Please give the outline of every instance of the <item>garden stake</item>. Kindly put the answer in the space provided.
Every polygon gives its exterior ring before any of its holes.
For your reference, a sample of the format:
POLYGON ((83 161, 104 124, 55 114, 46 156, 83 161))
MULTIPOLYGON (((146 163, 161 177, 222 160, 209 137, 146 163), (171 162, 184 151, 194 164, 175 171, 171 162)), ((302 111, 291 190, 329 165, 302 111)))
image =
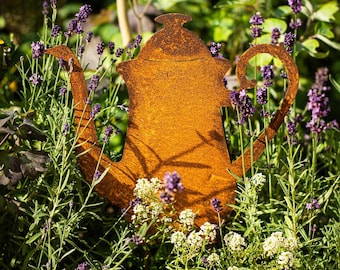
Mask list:
MULTIPOLYGON (((103 154, 100 162, 99 171, 103 172, 106 168, 110 168, 107 174, 96 188, 98 193, 120 207, 127 207, 133 196, 133 190, 137 179, 142 178, 163 177, 166 172, 177 171, 181 177, 184 188, 183 192, 176 195, 175 207, 179 211, 189 208, 198 213, 196 224, 201 225, 204 221, 216 222, 218 217, 211 206, 211 200, 215 197, 222 201, 222 205, 235 203, 236 177, 243 177, 242 157, 238 157, 234 162, 230 161, 220 110, 221 106, 231 106, 230 95, 231 91, 224 86, 223 77, 230 68, 229 60, 213 58, 205 44, 195 35, 183 27, 183 24, 191 20, 190 16, 179 14, 167 14, 157 17, 156 21, 165 25, 162 29, 153 35, 144 46, 136 59, 117 64, 117 70, 125 80, 129 94, 129 118, 125 146, 121 161, 113 162, 103 154)), ((91 107, 84 102, 88 96, 83 71, 77 58, 67 46, 61 45, 47 50, 47 53, 63 59, 67 62, 72 58, 71 84, 75 107, 75 122, 78 139, 77 153, 79 165, 87 180, 92 182, 101 151, 97 138, 94 122, 90 117, 91 107)), ((263 44, 250 47, 240 58, 237 64, 236 72, 241 90, 255 87, 256 81, 246 80, 246 66, 251 58, 260 53, 268 53, 280 59, 286 69, 288 80, 288 87, 280 106, 269 124, 253 144, 253 162, 257 160, 266 147, 265 141, 273 138, 288 111, 297 93, 299 77, 297 67, 281 43, 279 46, 263 44)), ((244 152, 244 163, 246 172, 251 166, 251 151, 248 147, 244 152)), ((225 218, 231 209, 224 206, 221 217, 225 218)))

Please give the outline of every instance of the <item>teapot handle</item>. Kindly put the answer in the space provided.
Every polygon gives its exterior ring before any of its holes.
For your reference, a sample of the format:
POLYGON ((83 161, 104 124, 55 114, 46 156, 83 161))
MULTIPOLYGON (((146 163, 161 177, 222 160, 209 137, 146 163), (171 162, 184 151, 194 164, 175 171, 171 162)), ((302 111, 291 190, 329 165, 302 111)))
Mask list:
POLYGON ((288 80, 288 86, 286 90, 286 93, 279 107, 270 123, 255 141, 252 146, 249 147, 244 151, 243 156, 238 157, 232 164, 233 166, 232 172, 238 176, 241 177, 244 171, 248 171, 253 163, 258 159, 265 149, 266 145, 266 140, 269 141, 273 138, 283 121, 288 112, 288 111, 294 100, 298 90, 299 80, 299 75, 297 67, 295 63, 284 47, 282 43, 278 46, 267 44, 256 45, 248 49, 240 58, 236 68, 236 73, 239 83, 241 89, 253 88, 256 84, 256 80, 248 80, 246 77, 246 64, 256 55, 262 53, 268 53, 278 58, 282 63, 286 69, 288 80))

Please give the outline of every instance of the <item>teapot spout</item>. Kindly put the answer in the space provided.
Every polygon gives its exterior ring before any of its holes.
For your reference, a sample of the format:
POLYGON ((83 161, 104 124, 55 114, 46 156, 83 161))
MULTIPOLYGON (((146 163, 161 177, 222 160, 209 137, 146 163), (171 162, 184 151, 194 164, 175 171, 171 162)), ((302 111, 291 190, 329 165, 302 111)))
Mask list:
POLYGON ((84 175, 86 180, 91 183, 99 174, 95 172, 101 172, 108 171, 99 184, 96 187, 96 191, 107 198, 113 203, 122 207, 127 207, 132 198, 134 185, 133 176, 126 173, 126 165, 124 160, 117 162, 113 162, 104 154, 99 146, 94 121, 91 115, 91 106, 87 103, 88 95, 84 74, 80 64, 77 58, 67 46, 60 45, 46 50, 46 53, 54 56, 59 59, 62 58, 66 63, 66 67, 70 74, 70 80, 74 102, 75 125, 77 145, 75 150, 77 154, 77 158, 80 168, 84 175))

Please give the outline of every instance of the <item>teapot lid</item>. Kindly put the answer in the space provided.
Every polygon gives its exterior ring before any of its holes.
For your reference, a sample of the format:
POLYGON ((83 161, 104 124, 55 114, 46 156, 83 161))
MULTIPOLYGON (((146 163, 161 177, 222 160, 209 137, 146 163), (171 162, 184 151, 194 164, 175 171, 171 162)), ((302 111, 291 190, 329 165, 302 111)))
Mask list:
POLYGON ((164 14, 155 18, 155 21, 164 25, 162 29, 153 35, 143 47, 138 57, 139 59, 155 61, 186 61, 212 57, 209 50, 202 40, 185 28, 183 26, 184 23, 191 21, 191 17, 187 15, 176 13, 172 13, 170 14, 164 14))

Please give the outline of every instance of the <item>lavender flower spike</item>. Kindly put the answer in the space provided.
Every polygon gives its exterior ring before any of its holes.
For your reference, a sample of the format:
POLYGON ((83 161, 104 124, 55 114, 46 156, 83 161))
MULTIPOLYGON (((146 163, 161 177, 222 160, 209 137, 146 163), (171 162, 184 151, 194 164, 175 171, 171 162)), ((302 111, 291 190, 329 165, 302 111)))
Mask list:
POLYGON ((164 177, 164 183, 166 191, 173 192, 180 191, 180 193, 183 189, 183 186, 181 182, 180 183, 181 178, 180 177, 176 171, 175 171, 171 173, 167 172, 164 177))
POLYGON ((36 42, 32 42, 31 46, 32 52, 32 56, 33 58, 37 58, 37 59, 43 56, 45 49, 45 47, 43 41, 40 41, 36 42))
POLYGON ((297 13, 301 12, 301 0, 288 0, 288 4, 292 10, 293 12, 293 13, 297 14, 297 13))
POLYGON ((215 198, 213 198, 211 203, 214 210, 219 213, 220 212, 222 211, 221 201, 219 199, 215 198))

